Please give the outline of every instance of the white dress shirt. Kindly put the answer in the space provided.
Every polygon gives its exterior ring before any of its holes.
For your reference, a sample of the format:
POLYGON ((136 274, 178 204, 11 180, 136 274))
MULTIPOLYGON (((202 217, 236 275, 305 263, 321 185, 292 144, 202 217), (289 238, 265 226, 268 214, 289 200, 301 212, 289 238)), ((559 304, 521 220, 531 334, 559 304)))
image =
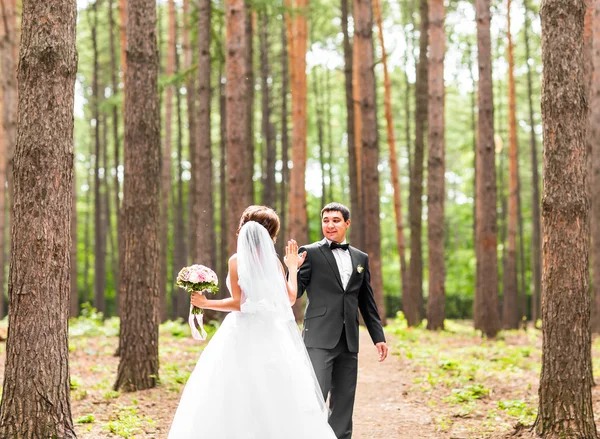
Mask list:
MULTIPOLYGON (((345 250, 339 248, 332 250, 340 275, 342 283, 344 289, 346 289, 348 283, 352 273, 352 263, 351 256, 349 250, 345 250)), ((328 245, 331 245, 331 241, 326 238, 328 245)), ((346 244, 346 240, 345 240, 340 244, 346 244)))

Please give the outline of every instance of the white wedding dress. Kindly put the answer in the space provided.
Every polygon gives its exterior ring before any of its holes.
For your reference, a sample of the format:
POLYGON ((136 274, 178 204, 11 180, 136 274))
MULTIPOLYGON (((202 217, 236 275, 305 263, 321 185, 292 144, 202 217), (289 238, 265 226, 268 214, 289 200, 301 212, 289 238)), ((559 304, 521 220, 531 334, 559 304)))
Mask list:
MULTIPOLYGON (((328 413, 311 364, 292 313, 283 276, 280 269, 273 243, 264 227, 255 222, 248 222, 242 227, 238 239, 238 268, 242 299, 241 311, 229 313, 204 350, 186 385, 167 439, 335 439, 335 435, 327 422, 328 413)), ((231 290, 228 276, 226 285, 231 290)))

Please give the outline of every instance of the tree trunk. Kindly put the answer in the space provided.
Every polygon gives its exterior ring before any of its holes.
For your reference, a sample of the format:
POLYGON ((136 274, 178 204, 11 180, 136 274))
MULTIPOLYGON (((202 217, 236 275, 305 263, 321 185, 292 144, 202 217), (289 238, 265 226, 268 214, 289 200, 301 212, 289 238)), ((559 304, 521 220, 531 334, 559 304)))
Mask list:
POLYGON ((588 265, 589 247, 589 194, 586 187, 587 171, 586 139, 588 114, 587 88, 584 77, 583 30, 585 7, 584 0, 543 0, 540 11, 542 30, 542 60, 544 68, 541 102, 544 140, 544 163, 542 212, 544 225, 543 250, 544 263, 542 277, 544 295, 542 301, 543 341, 542 368, 539 391, 539 410, 535 425, 537 434, 545 438, 597 438, 592 405, 592 393, 590 306, 588 265))
MULTIPOLYGON (((532 182, 532 239, 531 243, 532 249, 532 267, 533 287, 531 308, 532 310, 532 319, 534 323, 539 319, 541 288, 541 227, 540 204, 539 184, 537 150, 537 140, 535 130, 534 109, 532 95, 532 66, 527 62, 527 78, 528 98, 531 152, 532 182)), ((530 25, 528 0, 524 0, 524 5, 525 17, 524 34, 526 59, 531 59, 529 43, 529 33, 530 25)), ((600 302, 598 308, 600 311, 600 302)), ((600 275, 600 268, 598 272, 600 275)))
MULTIPOLYGON (((178 84, 175 92, 177 115, 177 198, 175 209, 176 215, 174 238, 175 245, 173 279, 176 279, 180 269, 187 265, 188 253, 186 242, 185 211, 183 180, 183 138, 182 115, 182 106, 180 88, 180 84, 178 84)), ((178 317, 185 317, 185 313, 180 313, 189 305, 189 297, 186 291, 177 287, 173 281, 171 317, 175 319, 178 317)), ((180 73, 180 59, 179 54, 176 50, 175 55, 175 61, 176 71, 180 73)))
POLYGON ((495 337, 500 328, 501 323, 498 313, 497 239, 496 174, 495 162, 493 88, 491 68, 490 5, 489 0, 476 0, 476 14, 478 42, 478 59, 479 71, 478 104, 479 111, 478 124, 478 141, 476 158, 477 162, 476 186, 477 190, 476 199, 476 249, 477 261, 476 274, 477 278, 474 308, 474 320, 475 328, 480 329, 487 337, 495 337))
MULTIPOLYGON (((13 159, 17 137, 17 105, 18 99, 17 78, 18 55, 20 43, 19 28, 17 23, 18 19, 17 0, 2 0, 2 18, 0 25, 3 29, 3 35, 0 41, 0 67, 2 71, 0 78, 3 94, 3 114, 2 114, 6 147, 6 178, 8 190, 7 202, 9 206, 5 221, 5 226, 8 231, 8 235, 10 239, 11 221, 10 211, 13 197, 13 159)), ((0 250, 4 253, 8 241, 0 250)), ((10 253, 7 261, 10 266, 10 253)), ((0 268, 5 273, 3 264, 0 268)), ((5 313, 1 312, 0 316, 4 317, 5 313)))
POLYGON ((158 87, 158 53, 156 41, 156 3, 152 0, 130 0, 127 34, 128 45, 127 56, 127 87, 125 95, 125 155, 124 194, 122 210, 123 237, 124 241, 121 277, 121 295, 123 305, 121 309, 120 360, 116 382, 114 388, 132 391, 155 387, 158 381, 159 366, 158 359, 159 289, 159 227, 160 205, 160 137, 158 87))
MULTIPOLYGON (((108 176, 110 168, 108 161, 108 115, 103 113, 102 118, 103 133, 102 148, 102 163, 101 167, 104 171, 102 187, 104 189, 101 195, 102 199, 102 210, 103 214, 102 223, 102 234, 104 241, 104 247, 105 261, 110 251, 112 267, 113 283, 117 276, 118 264, 116 257, 118 252, 116 240, 114 234, 114 230, 111 223, 112 217, 110 206, 110 190, 108 184, 108 176), (110 249, 106 248, 110 244, 110 249)), ((106 87, 102 87, 104 90, 106 87)))
MULTIPOLYGON (((348 163, 350 188, 350 210, 354 213, 352 220, 359 216, 358 180, 357 157, 355 131, 355 118, 353 88, 353 51, 348 32, 348 21, 349 15, 348 0, 341 0, 343 41, 344 53, 345 92, 347 116, 346 130, 348 149, 348 163)), ((354 243, 357 247, 362 239, 361 229, 358 223, 354 223, 350 230, 350 241, 354 243)))
MULTIPOLYGON (((5 291, 4 287, 5 283, 5 242, 6 228, 5 221, 7 217, 6 212, 6 192, 5 188, 6 182, 6 140, 4 128, 4 120, 0 117, 0 318, 4 318, 6 314, 5 291)), ((3 104, 3 90, 0 86, 0 115, 4 113, 3 104)), ((1 32, 4 32, 4 27, 0 22, 0 42, 4 37, 1 32)))
MULTIPOLYGON (((281 29, 281 72, 282 77, 281 106, 281 149, 282 171, 282 180, 280 186, 280 217, 281 227, 280 234, 283 238, 288 236, 287 211, 288 213, 287 197, 289 178, 289 148, 288 125, 288 93, 289 89, 288 66, 288 47, 287 43, 285 21, 281 29)), ((278 254, 282 255, 285 249, 285 238, 277 240, 280 245, 278 254)))
POLYGON ((241 187, 245 206, 254 204, 254 189, 253 185, 254 163, 255 146, 254 131, 254 119, 255 113, 254 108, 255 91, 253 39, 254 30, 253 21, 252 4, 250 0, 245 0, 245 47, 244 52, 246 67, 246 96, 247 114, 246 123, 247 131, 244 151, 246 164, 241 170, 244 175, 244 183, 241 187))
POLYGON ((78 245, 77 232, 77 190, 75 172, 73 172, 72 189, 71 225, 70 234, 70 294, 69 317, 77 317, 79 310, 78 277, 77 250, 78 245))
MULTIPOLYGON (((197 144, 195 155, 195 161, 192 165, 192 171, 195 175, 196 184, 194 197, 195 201, 193 215, 196 219, 195 245, 198 262, 211 268, 215 268, 215 247, 213 187, 212 179, 211 128, 210 120, 211 114, 211 86, 210 82, 211 76, 210 46, 211 0, 201 0, 199 4, 198 27, 198 74, 197 78, 198 92, 197 130, 196 134, 197 144)), ((243 145, 243 141, 237 145, 239 154, 239 145, 243 145)), ((242 119, 238 119, 241 125, 242 119)))
POLYGON ((378 169, 379 161, 377 114, 375 95, 374 55, 373 50, 373 21, 371 0, 354 0, 353 4, 355 32, 354 37, 355 52, 360 58, 361 62, 357 73, 360 110, 362 122, 361 127, 361 141, 364 154, 363 178, 364 208, 364 222, 370 226, 364 229, 365 249, 369 256, 369 264, 372 284, 380 316, 384 325, 386 321, 385 302, 384 303, 381 255, 380 208, 379 173, 378 169))
POLYGON ((12 208, 13 220, 9 282, 9 329, 6 347, 6 364, 0 412, 0 438, 76 438, 71 417, 68 336, 70 289, 71 216, 73 199, 73 168, 74 88, 77 69, 76 34, 76 3, 71 1, 51 0, 43 2, 25 0, 23 4, 22 39, 18 72, 19 97, 18 112, 19 126, 14 158, 14 196, 12 208))
POLYGON ((406 270, 404 229, 400 180, 399 173, 399 168, 395 143, 395 137, 392 111, 391 84, 387 64, 387 55, 385 49, 382 18, 380 0, 373 0, 373 8, 379 32, 379 37, 381 43, 385 93, 384 98, 385 114, 387 126, 387 133, 389 148, 389 157, 394 195, 394 211, 396 219, 396 237, 397 245, 400 261, 400 269, 402 292, 408 291, 408 282, 406 270))
POLYGON ((262 114, 262 128, 263 148, 265 148, 266 157, 265 166, 263 173, 263 197, 262 201, 264 205, 275 207, 276 195, 275 174, 276 146, 272 134, 273 128, 270 117, 271 113, 270 99, 269 80, 270 73, 269 62, 268 19, 268 12, 264 10, 260 12, 261 23, 261 27, 259 35, 260 41, 260 48, 261 64, 260 68, 261 78, 262 114))
POLYGON ((320 80, 316 66, 312 69, 313 77, 313 89, 315 104, 315 109, 317 132, 317 139, 319 150, 319 160, 321 172, 321 205, 325 207, 327 198, 326 192, 325 171, 325 162, 323 120, 323 105, 319 94, 325 92, 320 87, 319 80, 320 80))
MULTIPOLYGON (((360 93, 358 83, 359 68, 362 61, 360 58, 359 50, 353 35, 352 56, 352 91, 353 113, 354 142, 355 150, 354 156, 356 172, 356 203, 355 207, 351 207, 353 226, 351 230, 353 245, 359 248, 365 249, 365 222, 363 180, 364 153, 361 136, 362 136, 362 119, 360 101, 360 93)), ((353 21, 356 22, 356 10, 354 0, 352 6, 353 21)), ((354 35, 356 33, 354 28, 354 35)))
POLYGON ((227 160, 227 216, 229 221, 228 230, 228 247, 230 255, 236 253, 237 243, 236 231, 238 226, 238 220, 246 207, 250 204, 246 189, 247 183, 246 178, 248 166, 252 166, 253 162, 246 159, 246 155, 240 153, 240 148, 247 152, 247 145, 252 140, 248 138, 248 120, 251 116, 248 112, 248 91, 246 51, 247 39, 245 27, 246 7, 244 0, 226 0, 226 77, 226 130, 227 146, 226 150, 227 160))
POLYGON ((0 319, 7 315, 4 303, 5 265, 6 229, 10 237, 10 205, 12 201, 13 184, 12 177, 12 168, 13 158, 16 141, 17 119, 17 71, 19 39, 17 25, 17 5, 16 0, 3 0, 2 5, 2 13, 3 19, 0 23, 0 68, 2 72, 0 76, 0 81, 2 92, 2 111, 1 115, 3 128, 4 146, 4 162, 3 181, 8 182, 8 194, 3 194, 5 206, 9 205, 9 209, 3 208, 1 212, 3 227, 0 231, 2 237, 0 249, 1 254, 0 275, 0 319))
POLYGON ((326 67, 326 106, 327 139, 327 154, 328 176, 328 190, 329 188, 328 196, 329 200, 334 200, 333 189, 334 185, 333 170, 333 141, 332 134, 331 111, 332 106, 331 95, 330 69, 326 67))
MULTIPOLYGON (((600 148, 595 142, 592 146, 592 172, 590 176, 591 196, 591 232, 592 270, 593 300, 591 316, 592 333, 600 333, 600 148)), ((590 116, 589 125, 591 132, 588 138, 597 139, 600 134, 600 74, 595 73, 592 78, 590 93, 590 116)), ((600 3, 596 0, 594 4, 593 35, 592 39, 593 43, 593 68, 594 72, 600 72, 600 3)))
MULTIPOLYGON (((160 267, 160 322, 166 321, 168 317, 167 312, 168 307, 167 302, 167 289, 168 291, 167 281, 169 244, 169 225, 172 218, 170 208, 172 192, 172 162, 171 158, 172 150, 173 92, 174 86, 170 84, 165 87, 166 94, 165 97, 165 110, 164 141, 162 154, 161 183, 161 214, 160 267)), ((175 59, 176 43, 175 39, 176 29, 175 7, 174 0, 168 0, 168 34, 167 43, 166 76, 171 79, 175 73, 175 59)))
MULTIPOLYGON (((90 230, 92 206, 92 190, 93 182, 91 173, 87 170, 87 179, 86 204, 84 226, 84 291, 81 303, 92 302, 92 298, 90 294, 90 280, 89 282, 90 272, 91 236, 90 230)), ((92 142, 90 140, 89 147, 90 169, 91 167, 91 158, 93 154, 92 142)))
POLYGON ((306 135, 307 131, 307 116, 306 112, 307 98, 306 56, 307 40, 307 22, 306 13, 309 5, 308 0, 296 0, 295 7, 300 12, 292 17, 293 27, 293 51, 291 51, 291 61, 293 65, 293 74, 291 87, 293 91, 292 96, 292 159, 293 167, 290 174, 289 195, 289 225, 288 236, 301 243, 308 242, 307 205, 305 182, 307 151, 306 135))
MULTIPOLYGON (((187 126, 189 159, 190 163, 194 163, 197 146, 196 133, 197 129, 196 122, 196 94, 195 75, 192 69, 194 62, 194 55, 195 51, 190 39, 190 34, 193 24, 191 6, 191 0, 185 0, 183 3, 183 18, 184 22, 182 38, 183 39, 184 69, 186 73, 185 80, 187 112, 188 128, 187 126)), ((195 203, 195 187, 196 183, 194 174, 192 172, 188 187, 188 227, 189 263, 196 263, 197 253, 195 246, 196 219, 193 215, 193 210, 195 203)), ((178 313, 180 316, 185 317, 189 311, 189 306, 187 303, 185 307, 180 307, 178 313)), ((180 295, 188 295, 182 290, 180 295)))
POLYGON ((128 0, 118 0, 119 13, 120 27, 119 25, 120 47, 120 63, 122 75, 123 89, 124 94, 126 89, 127 65, 126 61, 127 41, 127 23, 128 13, 127 9, 128 5, 128 0))
POLYGON ((428 194, 427 199, 428 221, 429 296, 427 307, 427 329, 435 330, 444 329, 445 309, 445 271, 444 248, 444 213, 445 191, 445 121, 444 117, 445 105, 444 69, 445 43, 444 21, 445 11, 443 0, 433 0, 429 14, 430 64, 428 74, 429 103, 428 116, 428 142, 429 146, 428 163, 428 194))
POLYGON ((98 29, 98 0, 95 0, 92 6, 93 14, 93 22, 91 26, 93 53, 93 100, 94 104, 93 108, 95 121, 94 128, 95 149, 94 154, 95 165, 94 174, 94 256, 94 306, 99 312, 106 313, 106 308, 105 296, 106 280, 106 238, 103 226, 104 216, 101 189, 100 164, 101 160, 101 147, 100 128, 101 124, 99 107, 100 101, 99 72, 98 29))
POLYGON ((229 249, 227 244, 229 235, 228 230, 229 219, 227 217, 227 177, 226 173, 227 167, 227 162, 226 153, 227 147, 226 100, 225 85, 223 81, 223 62, 219 61, 219 102, 220 124, 220 156, 219 177, 220 181, 219 185, 220 197, 220 227, 219 246, 220 256, 218 261, 219 273, 219 279, 224 280, 228 273, 228 253, 229 249))
POLYGON ((423 317, 422 313, 423 293, 422 281, 423 275, 422 246, 422 205, 423 183, 423 166, 425 150, 425 133, 428 114, 428 60, 427 56, 428 40, 428 0, 420 0, 420 14, 421 18, 420 31, 420 44, 419 59, 417 67, 417 73, 415 99, 415 133, 414 156, 410 184, 409 208, 411 235, 410 241, 411 255, 409 270, 409 278, 410 286, 403 298, 404 313, 409 326, 419 326, 423 317))
POLYGON ((507 228, 508 236, 506 262, 503 273, 503 329, 517 329, 519 325, 519 295, 517 279, 517 239, 518 217, 518 155, 516 109, 513 48, 510 23, 511 0, 507 0, 507 34, 508 42, 507 47, 508 69, 508 96, 509 106, 508 110, 509 140, 509 168, 508 189, 509 193, 508 202, 508 217, 507 228))
MULTIPOLYGON (((117 250, 113 256, 116 263, 115 277, 114 281, 116 297, 117 316, 119 313, 119 300, 118 296, 119 286, 119 262, 121 242, 119 215, 120 217, 120 187, 119 176, 120 154, 119 124, 118 113, 118 108, 115 103, 112 108, 112 120, 114 152, 114 188, 115 192, 114 196, 117 238, 117 250)), ((110 49, 111 79, 112 95, 117 95, 118 89, 116 54, 114 31, 115 23, 113 17, 113 0, 109 0, 109 39, 110 49)))

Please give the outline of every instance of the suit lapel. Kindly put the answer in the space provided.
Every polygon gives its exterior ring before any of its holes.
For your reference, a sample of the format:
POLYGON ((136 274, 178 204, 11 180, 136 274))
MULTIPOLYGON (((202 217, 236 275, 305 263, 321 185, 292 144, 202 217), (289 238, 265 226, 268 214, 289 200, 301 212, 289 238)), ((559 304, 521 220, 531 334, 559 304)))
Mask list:
POLYGON ((323 239, 320 243, 319 247, 321 251, 326 259, 335 275, 338 282, 341 288, 343 289, 343 285, 341 279, 341 278, 334 255, 328 245, 326 239, 323 239))
POLYGON ((357 267, 359 263, 359 255, 358 251, 351 246, 349 248, 352 264, 352 271, 346 287, 347 291, 356 276, 357 271, 357 267))

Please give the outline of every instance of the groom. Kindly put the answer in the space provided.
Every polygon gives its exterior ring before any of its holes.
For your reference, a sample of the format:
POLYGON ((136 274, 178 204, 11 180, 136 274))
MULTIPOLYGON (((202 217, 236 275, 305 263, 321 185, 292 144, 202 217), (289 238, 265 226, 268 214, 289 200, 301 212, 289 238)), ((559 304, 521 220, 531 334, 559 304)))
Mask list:
POLYGON ((298 272, 298 298, 306 291, 308 302, 304 317, 303 338, 325 400, 330 393, 330 411, 329 422, 338 439, 350 439, 352 435, 352 417, 357 379, 359 334, 358 309, 360 311, 371 337, 377 348, 380 362, 386 358, 388 350, 370 282, 368 254, 346 244, 346 233, 350 223, 350 210, 340 203, 330 203, 321 210, 323 240, 300 248, 299 253, 306 252, 306 258, 298 272))

